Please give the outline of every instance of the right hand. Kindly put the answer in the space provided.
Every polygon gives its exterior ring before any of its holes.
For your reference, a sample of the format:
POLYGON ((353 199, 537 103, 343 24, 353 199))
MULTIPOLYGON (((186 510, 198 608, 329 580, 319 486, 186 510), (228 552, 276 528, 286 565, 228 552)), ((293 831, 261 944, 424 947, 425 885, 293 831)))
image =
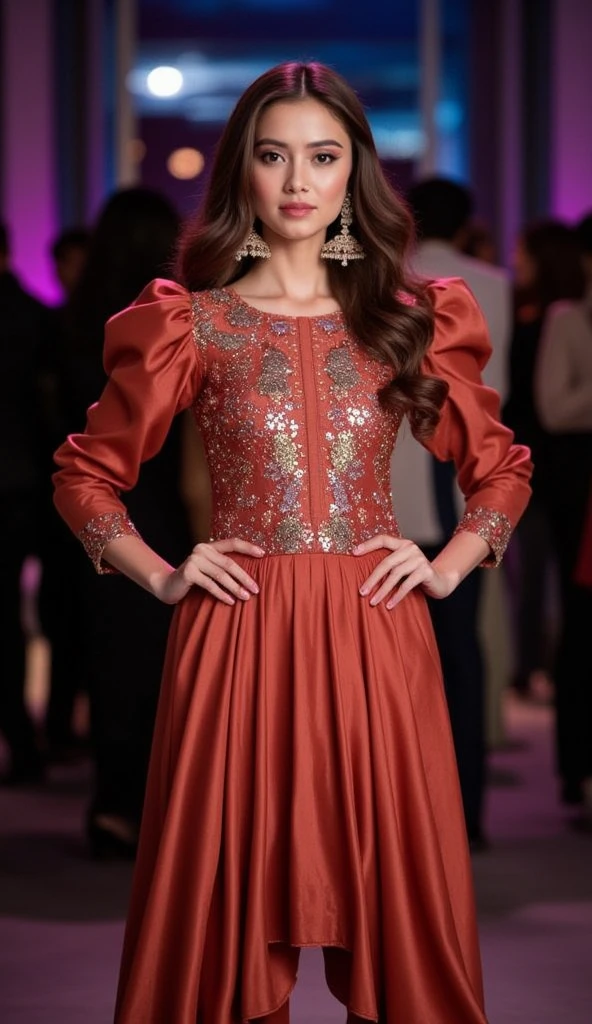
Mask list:
POLYGON ((164 577, 157 589, 156 596, 166 604, 177 604, 193 586, 197 586, 209 592, 215 598, 229 605, 235 605, 235 598, 245 601, 250 599, 251 595, 260 593, 256 582, 226 553, 237 552, 252 557, 261 558, 265 553, 262 549, 253 544, 238 538, 197 544, 188 558, 175 570, 164 577))

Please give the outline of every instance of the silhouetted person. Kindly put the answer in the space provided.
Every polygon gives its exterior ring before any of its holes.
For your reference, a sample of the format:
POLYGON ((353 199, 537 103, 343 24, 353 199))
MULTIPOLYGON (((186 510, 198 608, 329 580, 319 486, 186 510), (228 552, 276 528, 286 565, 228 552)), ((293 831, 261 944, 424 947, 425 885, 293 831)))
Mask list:
MULTIPOLYGON (((142 807, 149 752, 171 611, 121 576, 98 579, 90 565, 85 565, 84 600, 86 653, 84 666, 89 688, 92 744, 95 761, 95 787, 88 820, 88 835, 95 854, 133 854, 142 807)), ((107 378, 102 363, 104 324, 110 316, 132 302, 150 280, 168 273, 179 225, 175 211, 161 195, 141 187, 118 191, 106 204, 95 225, 85 269, 69 303, 63 379, 65 386, 64 406, 68 411, 68 433, 84 430, 87 408, 99 398, 107 378)), ((185 507, 180 495, 181 453, 181 421, 175 420, 162 452, 143 466, 136 486, 123 497, 141 533, 175 564, 181 561, 191 541, 185 507)))
MULTIPOLYGON (((505 369, 510 325, 510 286, 506 273, 464 253, 472 222, 473 198, 467 187, 444 178, 431 178, 418 183, 408 192, 408 199, 415 221, 419 241, 413 267, 422 277, 435 278, 461 277, 469 285, 484 315, 492 343, 492 356, 483 371, 483 381, 503 395, 506 385, 505 369)), ((485 672, 478 620, 482 573, 473 573, 462 582, 448 602, 428 601, 440 654, 454 740, 469 838, 474 849, 483 845, 483 799, 485 775, 485 672)), ((392 463, 393 492, 396 496, 396 511, 403 534, 419 544, 430 560, 434 559, 449 539, 462 512, 462 496, 458 490, 452 463, 440 463, 405 430, 398 439, 392 463)))
POLYGON ((576 573, 592 485, 592 213, 578 226, 577 239, 583 250, 583 264, 586 275, 586 290, 581 300, 556 303, 547 311, 538 355, 535 380, 535 407, 548 433, 548 471, 550 487, 547 499, 553 539, 558 561, 561 592, 561 622, 554 668, 558 765, 564 801, 582 806, 582 820, 588 828, 592 826, 592 678, 589 637, 592 620, 592 591, 581 583, 576 573))
POLYGON ((560 220, 542 220, 526 226, 518 239, 513 259, 515 272, 515 313, 510 355, 510 391, 504 410, 504 421, 513 429, 517 442, 530 446, 534 465, 532 499, 514 536, 519 556, 517 589, 518 615, 516 636, 517 644, 517 668, 513 684, 519 693, 527 693, 536 674, 549 671, 553 662, 548 617, 548 577, 556 555, 552 534, 549 502, 558 483, 551 468, 551 439, 536 406, 534 392, 535 369, 547 310, 556 300, 578 300, 585 290, 580 251, 574 231, 560 220))
POLYGON ((3 379, 0 395, 0 527, 3 540, 0 546, 0 596, 2 635, 0 646, 0 730, 9 748, 10 767, 2 782, 6 784, 24 784, 41 780, 43 771, 33 723, 24 701, 26 638, 21 617, 21 576, 25 560, 36 548, 38 524, 35 512, 42 472, 40 406, 40 375, 47 332, 47 311, 41 303, 26 292, 10 269, 8 229, 0 223, 0 339, 3 379))
POLYGON ((44 376, 45 406, 45 460, 40 514, 39 553, 42 567, 41 582, 38 595, 38 611, 41 628, 50 645, 49 691, 45 717, 46 755, 49 761, 68 760, 80 753, 81 741, 74 729, 74 709, 77 693, 86 688, 82 589, 86 566, 75 538, 64 526, 53 505, 51 481, 54 451, 61 442, 72 421, 69 405, 71 401, 70 362, 68 354, 67 329, 69 300, 83 272, 90 242, 90 232, 81 227, 63 231, 52 244, 51 253, 57 278, 63 291, 63 303, 51 310, 51 336, 46 353, 46 372, 44 376))

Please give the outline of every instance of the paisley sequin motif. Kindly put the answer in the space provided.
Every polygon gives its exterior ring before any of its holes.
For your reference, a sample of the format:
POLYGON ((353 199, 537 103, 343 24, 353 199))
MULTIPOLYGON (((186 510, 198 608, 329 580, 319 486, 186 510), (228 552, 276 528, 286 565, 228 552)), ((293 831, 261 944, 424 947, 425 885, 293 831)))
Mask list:
POLYGON ((268 348, 263 355, 261 373, 256 387, 261 395, 268 395, 273 399, 278 400, 289 393, 288 375, 292 372, 290 363, 285 353, 276 348, 268 348))
POLYGON ((327 372, 333 383, 334 389, 336 393, 345 392, 359 383, 360 375, 353 361, 352 356, 349 350, 345 345, 337 348, 333 348, 328 352, 326 363, 327 372))

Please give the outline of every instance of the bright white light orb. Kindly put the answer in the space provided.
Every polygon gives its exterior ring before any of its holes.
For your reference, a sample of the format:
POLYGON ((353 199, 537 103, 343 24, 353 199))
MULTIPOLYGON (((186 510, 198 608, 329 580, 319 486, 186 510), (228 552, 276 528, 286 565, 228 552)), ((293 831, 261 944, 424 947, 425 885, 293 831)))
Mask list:
POLYGON ((199 176, 204 167, 205 161, 203 154, 194 148, 184 147, 173 151, 169 156, 167 162, 167 168, 170 174, 174 177, 181 180, 189 180, 199 176))
POLYGON ((155 96, 159 98, 165 98, 173 96, 179 93, 183 85, 183 75, 178 69, 170 66, 158 66, 151 71, 147 76, 147 86, 150 92, 155 96))

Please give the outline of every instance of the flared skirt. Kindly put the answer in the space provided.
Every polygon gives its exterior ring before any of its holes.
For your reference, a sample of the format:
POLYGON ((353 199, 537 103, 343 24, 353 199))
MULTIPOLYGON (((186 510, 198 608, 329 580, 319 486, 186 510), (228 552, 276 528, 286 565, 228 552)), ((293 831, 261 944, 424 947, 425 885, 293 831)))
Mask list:
POLYGON ((334 994, 357 1016, 390 1024, 485 1024, 471 872, 459 788, 438 656, 425 599, 416 591, 391 611, 360 596, 358 589, 385 552, 360 557, 318 554, 269 556, 260 560, 236 557, 259 584, 260 595, 230 607, 195 589, 177 608, 170 633, 122 960, 116 1017, 117 1024, 235 1024, 272 1013, 287 999, 296 981, 299 947, 319 946, 325 949, 327 979, 334 994))

